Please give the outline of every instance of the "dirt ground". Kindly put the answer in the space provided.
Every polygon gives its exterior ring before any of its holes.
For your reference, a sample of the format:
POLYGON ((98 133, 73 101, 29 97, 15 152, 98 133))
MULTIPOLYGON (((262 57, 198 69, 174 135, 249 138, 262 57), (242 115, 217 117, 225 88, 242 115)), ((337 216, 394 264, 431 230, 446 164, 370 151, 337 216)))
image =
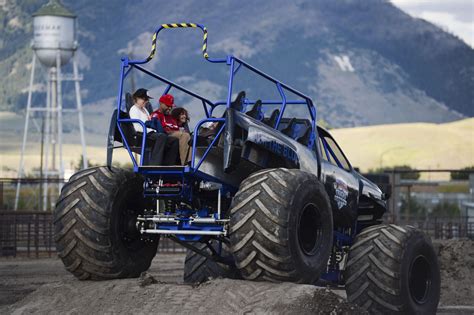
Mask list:
POLYGON ((259 313, 335 314, 365 314, 359 308, 348 303, 342 290, 333 291, 308 285, 262 283, 223 279, 217 279, 198 286, 183 284, 182 278, 183 274, 184 254, 158 254, 146 276, 141 279, 128 279, 97 282, 77 280, 65 270, 60 259, 16 260, 0 260, 0 314, 11 314, 38 313, 42 314, 125 313, 202 313, 210 314, 259 313))
MULTIPOLYGON (((277 284, 221 279, 216 279, 198 286, 187 285, 182 282, 184 258, 184 254, 158 254, 144 278, 105 281, 101 282, 79 281, 65 270, 60 260, 56 258, 34 259, 12 259, 0 260, 0 314, 49 313, 71 313, 75 314, 90 313, 202 313, 212 314, 257 313, 312 314, 364 314, 359 308, 348 303, 343 290, 331 290, 312 286, 287 283, 277 284)), ((438 314, 474 314, 474 241, 435 241, 435 247, 438 252, 442 278, 441 299, 438 314)))
MULTIPOLYGON (((446 240, 448 241, 434 242, 435 247, 438 251, 439 262, 441 273, 441 304, 448 305, 474 305, 474 241, 468 240, 446 240)), ((471 313, 474 314, 474 307, 471 313)))

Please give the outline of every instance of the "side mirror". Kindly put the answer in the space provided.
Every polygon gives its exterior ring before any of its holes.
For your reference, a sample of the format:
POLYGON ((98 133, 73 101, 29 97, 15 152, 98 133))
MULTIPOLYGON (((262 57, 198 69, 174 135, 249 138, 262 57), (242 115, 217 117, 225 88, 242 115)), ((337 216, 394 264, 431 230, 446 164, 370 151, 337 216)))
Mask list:
POLYGON ((385 191, 383 192, 382 199, 386 201, 387 200, 391 197, 392 192, 391 185, 387 185, 385 191))

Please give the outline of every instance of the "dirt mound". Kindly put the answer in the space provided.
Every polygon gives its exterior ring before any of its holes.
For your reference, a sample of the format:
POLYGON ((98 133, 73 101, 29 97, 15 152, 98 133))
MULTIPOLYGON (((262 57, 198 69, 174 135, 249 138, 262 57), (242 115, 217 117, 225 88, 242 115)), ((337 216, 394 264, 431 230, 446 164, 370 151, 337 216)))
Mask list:
POLYGON ((445 305, 473 305, 474 289, 474 241, 470 240, 446 240, 444 241, 436 241, 434 244, 438 251, 438 256, 441 272, 441 297, 440 304, 445 305))
POLYGON ((348 303, 343 290, 329 290, 312 286, 287 283, 279 284, 218 279, 196 286, 182 284, 183 274, 184 255, 157 254, 149 271, 138 279, 115 280, 98 282, 88 281, 79 281, 66 271, 59 259, 45 259, 25 261, 12 260, 0 262, 0 298, 0 314, 45 313, 145 313, 151 312, 168 313, 206 313, 215 314, 244 313, 248 312, 257 313, 338 314, 364 314, 359 308, 348 303))
POLYGON ((307 285, 300 285, 288 283, 276 284, 223 279, 213 280, 197 287, 181 284, 169 284, 151 280, 147 285, 143 285, 143 281, 151 278, 139 279, 131 279, 99 282, 83 281, 60 282, 43 285, 24 299, 11 306, 9 310, 14 314, 29 313, 127 313, 134 313, 138 311, 142 313, 164 312, 169 313, 209 313, 213 314, 254 313, 337 314, 365 314, 356 307, 349 304, 341 297, 326 289, 307 285))
POLYGON ((134 313, 138 311, 142 313, 164 312, 169 313, 207 313, 218 314, 241 313, 286 313, 311 314, 364 314, 361 310, 349 304, 343 298, 328 290, 307 285, 299 285, 288 283, 277 284, 252 282, 224 279, 216 279, 196 287, 182 284, 169 284, 156 281, 149 281, 150 276, 143 279, 130 279, 99 282, 81 281, 60 282, 43 285, 24 299, 11 306, 9 310, 14 314, 31 313, 134 313))
MULTIPOLYGON (((0 314, 43 313, 144 313, 152 312, 169 313, 246 313, 349 314, 363 314, 364 312, 346 301, 344 290, 329 290, 312 286, 287 283, 276 284, 222 279, 216 279, 198 286, 182 284, 184 255, 168 255, 158 254, 148 272, 139 279, 114 280, 101 282, 79 281, 66 271, 59 259, 46 259, 22 261, 16 260, 0 261, 0 314)), ((474 241, 464 240, 434 241, 439 257, 441 272, 441 306, 439 310, 441 314, 465 314, 472 313, 474 290, 474 241)))

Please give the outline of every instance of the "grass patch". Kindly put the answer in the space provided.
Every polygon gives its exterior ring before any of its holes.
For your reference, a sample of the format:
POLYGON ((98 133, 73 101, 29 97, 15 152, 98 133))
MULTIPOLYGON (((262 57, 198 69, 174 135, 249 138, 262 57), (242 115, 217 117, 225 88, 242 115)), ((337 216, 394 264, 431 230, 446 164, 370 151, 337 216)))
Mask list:
POLYGON ((437 192, 442 193, 469 193, 469 184, 467 183, 452 183, 454 184, 445 185, 441 185, 437 187, 437 192))

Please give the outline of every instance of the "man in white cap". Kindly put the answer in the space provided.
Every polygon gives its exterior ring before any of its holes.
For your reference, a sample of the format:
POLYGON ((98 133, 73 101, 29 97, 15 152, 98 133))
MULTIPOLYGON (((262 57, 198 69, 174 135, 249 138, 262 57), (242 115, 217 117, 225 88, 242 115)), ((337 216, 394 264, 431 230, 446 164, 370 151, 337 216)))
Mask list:
MULTIPOLYGON (((179 143, 178 139, 169 136, 165 133, 156 132, 153 128, 147 128, 147 139, 154 140, 151 157, 148 164, 151 165, 177 165, 177 162, 179 150, 179 143), (166 149, 166 154, 163 153, 166 149)), ((139 88, 133 95, 133 97, 135 104, 130 108, 129 115, 131 119, 138 119, 145 123, 150 120, 150 113, 145 106, 152 97, 149 94, 147 89, 139 88)), ((133 123, 135 130, 139 133, 143 133, 143 127, 138 123, 133 123)))

